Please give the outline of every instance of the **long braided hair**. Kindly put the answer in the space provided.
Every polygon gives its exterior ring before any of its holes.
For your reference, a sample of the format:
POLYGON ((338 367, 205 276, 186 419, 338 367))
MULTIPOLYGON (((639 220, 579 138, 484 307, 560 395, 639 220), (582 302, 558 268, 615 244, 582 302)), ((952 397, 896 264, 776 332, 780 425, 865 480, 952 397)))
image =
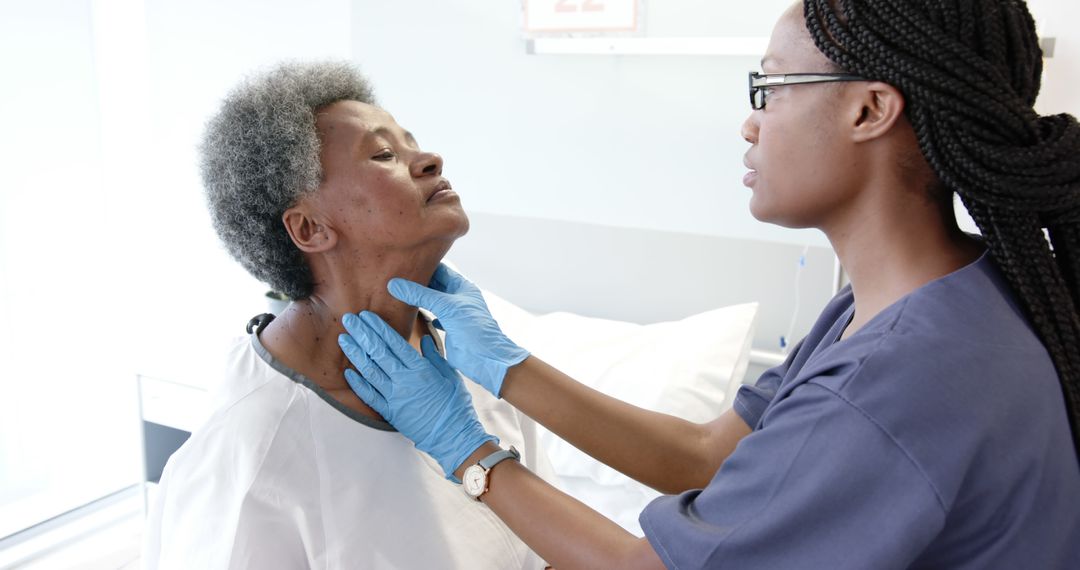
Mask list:
POLYGON ((946 189, 959 195, 983 234, 994 259, 1021 302, 1055 365, 1064 395, 1077 454, 1080 459, 1080 197, 1080 124, 1070 115, 1039 116, 1032 108, 1040 87, 1042 55, 1030 13, 1022 0, 803 0, 806 25, 818 49, 842 70, 895 86, 905 95, 907 115, 915 132, 921 152, 946 189))

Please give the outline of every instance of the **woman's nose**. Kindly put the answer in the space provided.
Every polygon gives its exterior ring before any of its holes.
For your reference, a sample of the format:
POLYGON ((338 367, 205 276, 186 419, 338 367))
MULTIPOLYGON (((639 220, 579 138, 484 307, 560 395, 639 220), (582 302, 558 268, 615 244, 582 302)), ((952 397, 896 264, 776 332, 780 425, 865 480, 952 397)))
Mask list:
POLYGON ((746 141, 752 144, 757 144, 758 140, 758 126, 755 120, 755 113, 751 113, 742 124, 740 131, 741 137, 746 141))
POLYGON ((414 177, 430 176, 434 175, 436 176, 441 174, 443 166, 443 158, 439 154, 431 152, 420 152, 413 162, 412 168, 414 177))

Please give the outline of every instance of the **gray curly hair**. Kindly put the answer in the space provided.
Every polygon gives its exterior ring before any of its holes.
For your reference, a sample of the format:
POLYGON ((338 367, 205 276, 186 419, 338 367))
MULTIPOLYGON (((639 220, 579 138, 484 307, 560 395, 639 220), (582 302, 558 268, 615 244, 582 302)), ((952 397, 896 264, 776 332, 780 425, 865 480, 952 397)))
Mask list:
POLYGON ((230 254, 253 276, 294 300, 309 297, 313 291, 312 273, 301 252, 292 242, 282 222, 282 214, 303 196, 316 190, 321 181, 320 144, 315 125, 316 109, 337 101, 350 100, 374 104, 374 97, 369 82, 348 62, 290 62, 248 78, 226 97, 219 112, 208 122, 201 147, 201 172, 214 227, 230 254))

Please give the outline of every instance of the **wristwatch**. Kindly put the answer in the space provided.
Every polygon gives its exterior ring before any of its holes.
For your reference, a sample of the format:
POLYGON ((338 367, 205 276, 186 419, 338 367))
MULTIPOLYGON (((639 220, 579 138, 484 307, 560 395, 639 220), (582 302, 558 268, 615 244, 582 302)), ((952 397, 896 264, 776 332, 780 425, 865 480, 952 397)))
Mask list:
POLYGON ((520 454, 512 445, 509 450, 500 450, 487 456, 474 465, 467 468, 462 477, 462 489, 469 496, 479 501, 481 496, 488 490, 488 474, 495 465, 504 460, 509 459, 520 461, 520 454))

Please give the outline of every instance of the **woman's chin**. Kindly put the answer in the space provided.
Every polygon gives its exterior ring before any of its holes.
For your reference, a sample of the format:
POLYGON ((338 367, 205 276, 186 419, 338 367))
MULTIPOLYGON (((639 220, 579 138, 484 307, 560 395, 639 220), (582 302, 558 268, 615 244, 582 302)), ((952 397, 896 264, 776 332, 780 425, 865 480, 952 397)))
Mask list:
POLYGON ((468 218, 462 211, 461 215, 448 223, 435 234, 437 240, 445 242, 447 250, 460 238, 466 235, 470 228, 470 223, 468 218))
POLYGON ((752 216, 758 221, 787 228, 792 228, 803 227, 793 223, 789 216, 785 216, 785 213, 769 204, 755 195, 750 202, 749 209, 752 216))
POLYGON ((755 192, 751 197, 749 204, 749 210, 751 214, 756 220, 767 223, 772 223, 770 219, 768 207, 757 193, 755 192))
POLYGON ((460 209, 460 221, 457 228, 458 232, 454 237, 456 239, 461 237, 467 234, 470 228, 470 221, 467 215, 463 209, 460 209))
POLYGON ((440 238, 454 240, 467 234, 470 228, 470 222, 468 216, 462 207, 457 204, 444 204, 439 210, 429 211, 427 217, 421 222, 427 226, 426 234, 440 238))

